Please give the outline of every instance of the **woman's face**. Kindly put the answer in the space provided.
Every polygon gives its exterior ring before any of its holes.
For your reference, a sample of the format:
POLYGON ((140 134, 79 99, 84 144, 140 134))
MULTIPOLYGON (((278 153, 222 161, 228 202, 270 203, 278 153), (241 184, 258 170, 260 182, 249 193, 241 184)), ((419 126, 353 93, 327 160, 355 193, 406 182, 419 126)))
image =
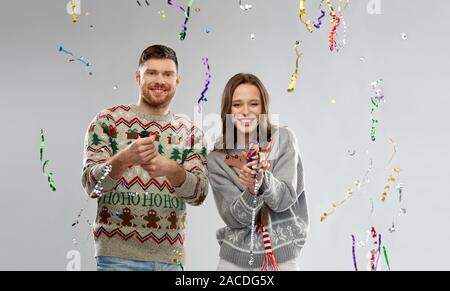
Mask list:
POLYGON ((262 108, 261 95, 259 89, 255 85, 251 84, 240 84, 233 93, 231 111, 233 123, 234 125, 240 133, 249 134, 256 130, 259 122, 259 117, 262 112, 262 108))

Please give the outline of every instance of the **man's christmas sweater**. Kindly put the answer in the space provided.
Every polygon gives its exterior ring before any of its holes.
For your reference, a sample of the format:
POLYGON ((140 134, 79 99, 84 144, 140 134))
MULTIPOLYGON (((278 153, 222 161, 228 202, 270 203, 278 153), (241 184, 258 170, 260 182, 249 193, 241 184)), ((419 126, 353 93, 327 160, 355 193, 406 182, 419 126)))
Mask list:
POLYGON ((133 166, 127 169, 120 179, 116 180, 107 175, 101 182, 102 194, 97 200, 97 216, 94 224, 95 250, 96 256, 112 256, 136 260, 184 264, 184 231, 186 227, 186 203, 194 206, 201 205, 208 192, 206 161, 206 151, 202 132, 189 121, 183 118, 169 114, 165 116, 154 116, 138 111, 135 105, 116 107, 102 111, 94 118, 87 131, 84 150, 84 166, 82 176, 82 183, 86 193, 90 196, 94 188, 103 175, 107 161, 134 141, 143 133, 155 136, 159 154, 175 161, 186 170, 186 181, 179 187, 173 187, 165 177, 151 177, 141 166, 133 166))

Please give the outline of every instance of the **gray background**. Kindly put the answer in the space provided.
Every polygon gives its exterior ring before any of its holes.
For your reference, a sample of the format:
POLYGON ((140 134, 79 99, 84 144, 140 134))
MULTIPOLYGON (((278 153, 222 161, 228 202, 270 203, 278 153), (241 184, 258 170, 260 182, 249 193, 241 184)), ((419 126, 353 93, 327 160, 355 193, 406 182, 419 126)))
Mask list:
MULTIPOLYGON (((85 219, 94 219, 95 203, 90 201, 77 234, 79 245, 72 244, 73 231, 71 225, 86 200, 80 182, 84 133, 89 123, 99 110, 118 104, 136 102, 137 96, 134 74, 140 52, 150 44, 162 43, 174 48, 179 56, 182 81, 172 108, 173 112, 193 116, 194 106, 204 85, 204 69, 201 59, 209 56, 213 77, 205 113, 219 112, 221 92, 227 80, 237 72, 253 72, 262 78, 272 96, 272 113, 279 114, 280 124, 290 126, 297 134, 303 158, 311 222, 309 239, 300 259, 302 270, 352 270, 351 233, 364 240, 366 230, 373 225, 382 233, 394 270, 449 270, 449 191, 444 182, 448 181, 449 145, 447 112, 450 105, 448 90, 450 59, 447 54, 450 1, 426 1, 382 0, 381 15, 369 15, 366 10, 367 0, 352 0, 346 12, 348 47, 336 54, 328 51, 328 25, 311 35, 298 20, 298 1, 274 0, 247 1, 255 7, 245 14, 238 6, 238 1, 198 0, 193 4, 202 11, 192 12, 187 39, 182 42, 177 38, 184 15, 161 0, 151 0, 151 7, 139 7, 134 0, 120 1, 102 0, 82 1, 82 12, 90 11, 91 17, 80 16, 79 23, 73 24, 66 10, 66 1, 53 0, 27 1, 3 0, 0 10, 1 149, 0 153, 2 185, 0 246, 0 270, 66 270, 66 253, 72 249, 80 251, 83 270, 95 270, 92 240, 85 219), (384 205, 378 203, 392 166, 401 167, 401 182, 405 184, 404 205, 408 210, 408 216, 398 217, 397 195, 392 191, 384 205), (378 110, 378 140, 374 143, 370 141, 370 82, 383 77, 386 102, 378 110), (325 222, 319 222, 321 214, 342 198, 357 178, 361 179, 368 167, 369 156, 375 160, 369 183, 325 222), (39 160, 39 132, 42 127, 47 135, 44 158, 50 160, 47 170, 53 171, 58 192, 50 191, 39 160), (293 43, 301 39, 303 56, 295 94, 286 93, 295 60, 293 43), (80 63, 68 63, 68 58, 56 52, 59 45, 87 58, 93 65, 93 76, 88 76, 80 63), (392 151, 389 136, 398 143, 398 152, 391 166, 386 166, 392 151), (395 217, 397 232, 390 234, 387 230, 395 217), (371 196, 375 202, 375 212, 370 216, 371 196), (167 18, 161 19, 158 10, 165 10, 167 18), (408 34, 408 40, 400 39, 403 32, 408 34), (346 153, 356 149, 356 155, 352 157, 346 153), (206 35, 205 27, 213 31, 206 35)), ((219 247, 215 240, 215 230, 223 225, 210 194, 205 207, 189 208, 187 239, 188 270, 216 269, 219 247)), ((367 247, 358 250, 359 268, 365 269, 367 247)), ((307 7, 311 16, 318 17, 318 1, 310 0, 307 7)), ((179 0, 184 7, 189 1, 179 0)))

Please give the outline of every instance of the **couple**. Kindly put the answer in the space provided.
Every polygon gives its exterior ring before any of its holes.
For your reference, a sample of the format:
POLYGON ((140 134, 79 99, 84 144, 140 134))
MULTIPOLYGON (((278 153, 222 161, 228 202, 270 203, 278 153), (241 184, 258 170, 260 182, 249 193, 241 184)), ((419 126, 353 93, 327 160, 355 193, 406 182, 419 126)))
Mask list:
POLYGON ((269 94, 259 79, 252 74, 237 74, 229 80, 224 90, 221 109, 223 136, 217 142, 212 152, 208 154, 202 132, 189 120, 172 114, 169 107, 180 82, 176 52, 160 44, 148 47, 142 54, 136 74, 136 81, 141 94, 136 105, 118 106, 101 111, 89 125, 85 140, 82 184, 88 195, 97 200, 97 215, 94 230, 97 271, 116 270, 149 271, 154 270, 173 271, 182 270, 185 258, 184 249, 184 231, 186 227, 186 204, 197 206, 203 203, 211 186, 219 213, 226 225, 217 231, 217 237, 220 247, 219 271, 244 270, 298 270, 298 257, 306 239, 308 227, 308 217, 303 184, 303 170, 295 134, 289 128, 272 126, 266 117, 269 113, 269 94))

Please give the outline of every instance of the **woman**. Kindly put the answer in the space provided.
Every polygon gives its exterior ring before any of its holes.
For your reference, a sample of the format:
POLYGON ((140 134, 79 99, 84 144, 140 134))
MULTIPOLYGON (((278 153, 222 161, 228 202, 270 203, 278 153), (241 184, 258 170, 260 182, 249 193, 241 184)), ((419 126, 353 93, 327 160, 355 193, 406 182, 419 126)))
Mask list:
POLYGON ((209 177, 218 210, 227 227, 217 230, 217 237, 220 247, 219 271, 272 269, 273 270, 299 270, 298 258, 306 239, 308 227, 308 216, 303 183, 303 170, 296 137, 293 131, 285 127, 277 127, 271 124, 269 118, 269 94, 260 80, 254 74, 236 74, 229 80, 223 92, 221 111, 223 135, 207 158, 209 177), (249 159, 252 145, 260 146, 260 161, 249 159))

